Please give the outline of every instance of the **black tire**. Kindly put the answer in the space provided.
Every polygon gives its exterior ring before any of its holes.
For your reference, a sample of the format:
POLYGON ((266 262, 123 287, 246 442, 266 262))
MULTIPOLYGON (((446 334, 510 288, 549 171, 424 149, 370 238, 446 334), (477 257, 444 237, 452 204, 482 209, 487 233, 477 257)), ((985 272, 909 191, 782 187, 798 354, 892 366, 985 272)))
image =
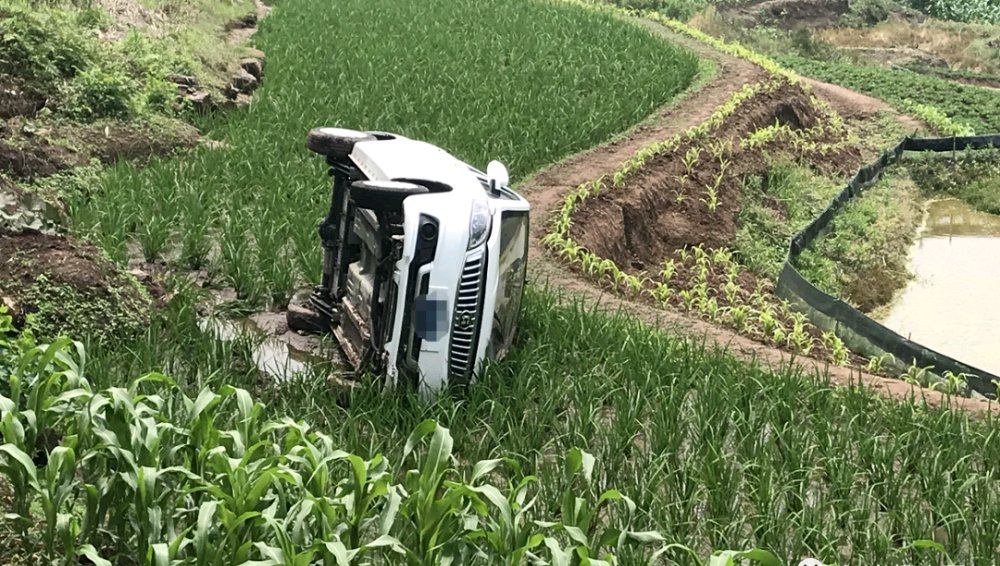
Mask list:
POLYGON ((412 195, 429 193, 426 187, 411 183, 392 181, 357 181, 351 184, 350 197, 357 207, 378 211, 385 211, 389 212, 401 210, 403 200, 412 195))
POLYGON ((342 161, 347 159, 356 143, 375 140, 374 136, 363 132, 347 129, 327 127, 321 127, 310 130, 307 137, 307 147, 313 152, 342 161))

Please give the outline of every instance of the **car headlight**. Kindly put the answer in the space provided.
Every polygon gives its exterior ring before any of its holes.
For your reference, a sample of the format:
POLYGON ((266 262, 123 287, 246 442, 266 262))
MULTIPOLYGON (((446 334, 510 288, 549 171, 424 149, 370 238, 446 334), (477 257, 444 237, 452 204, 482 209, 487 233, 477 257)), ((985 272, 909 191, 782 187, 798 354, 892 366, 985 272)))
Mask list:
POLYGON ((468 249, 472 249, 478 247, 486 241, 490 232, 492 221, 492 217, 488 204, 483 201, 477 200, 472 202, 469 230, 469 238, 468 249))

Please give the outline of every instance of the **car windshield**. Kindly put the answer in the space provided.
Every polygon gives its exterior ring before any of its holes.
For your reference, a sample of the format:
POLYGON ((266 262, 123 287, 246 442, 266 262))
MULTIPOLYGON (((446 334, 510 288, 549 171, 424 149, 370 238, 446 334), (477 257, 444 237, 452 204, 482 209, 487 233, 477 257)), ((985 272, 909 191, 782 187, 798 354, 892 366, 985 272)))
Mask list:
POLYGON ((502 213, 501 222, 501 237, 499 255, 499 277, 496 304, 494 315, 494 326, 490 341, 489 349, 493 357, 502 358, 511 346, 516 328, 526 271, 526 263, 528 244, 528 216, 526 212, 515 212, 511 211, 502 213))

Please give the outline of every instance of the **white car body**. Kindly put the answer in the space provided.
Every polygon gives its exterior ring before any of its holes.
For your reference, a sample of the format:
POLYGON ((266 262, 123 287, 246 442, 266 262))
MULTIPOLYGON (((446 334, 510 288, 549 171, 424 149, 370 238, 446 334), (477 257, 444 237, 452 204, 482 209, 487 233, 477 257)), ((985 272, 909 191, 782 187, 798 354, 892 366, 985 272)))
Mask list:
POLYGON ((503 357, 512 342, 521 301, 527 256, 529 202, 508 187, 491 181, 488 176, 435 145, 395 135, 394 139, 365 140, 354 145, 349 157, 366 179, 376 181, 407 181, 420 184, 438 184, 438 191, 408 196, 403 201, 403 230, 401 254, 391 275, 395 288, 395 302, 388 341, 381 347, 387 381, 396 385, 404 374, 412 381, 415 372, 421 390, 436 391, 453 381, 472 381, 485 359, 503 357), (437 236, 433 244, 433 259, 426 261, 430 244, 422 241, 421 231, 430 218, 437 221, 437 236), (479 229, 486 210, 490 221, 485 235, 477 239, 473 232, 473 216, 479 229), (422 319, 434 314, 444 315, 442 320, 427 322, 422 319))

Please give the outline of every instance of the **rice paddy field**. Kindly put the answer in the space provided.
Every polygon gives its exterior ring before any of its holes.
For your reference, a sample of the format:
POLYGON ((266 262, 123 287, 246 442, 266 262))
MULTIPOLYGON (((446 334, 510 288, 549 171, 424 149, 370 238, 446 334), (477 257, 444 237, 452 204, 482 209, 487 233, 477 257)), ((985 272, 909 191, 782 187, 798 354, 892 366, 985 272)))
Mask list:
MULTIPOLYGON (((1000 450, 993 419, 912 400, 889 400, 866 388, 833 386, 826 375, 771 369, 651 328, 625 314, 606 314, 538 284, 529 288, 516 347, 509 358, 488 368, 478 385, 430 402, 394 392, 331 387, 323 366, 291 383, 262 382, 248 341, 220 342, 198 326, 202 290, 177 279, 174 298, 138 340, 88 346, 86 354, 65 342, 45 351, 2 337, 11 329, 0 315, 0 351, 21 352, 21 360, 0 361, 3 446, 0 500, 14 516, 0 524, 0 563, 59 558, 95 564, 648 564, 718 564, 753 558, 765 564, 793 564, 810 556, 831 564, 992 563, 1000 540, 1000 493, 994 471, 1000 450), (48 425, 63 431, 63 444, 36 470, 29 458, 48 425)), ((319 280, 320 259, 315 225, 326 209, 327 182, 322 163, 304 149, 305 132, 318 124, 395 131, 435 142, 478 165, 496 157, 507 163, 515 179, 628 128, 690 86, 700 67, 696 58, 641 26, 599 10, 548 0, 429 0, 425 2, 280 0, 255 39, 267 54, 268 80, 246 111, 204 119, 203 128, 220 144, 138 166, 120 164, 69 197, 75 228, 124 264, 135 254, 183 269, 204 269, 222 285, 233 286, 244 311, 284 305, 296 288, 319 280)))

